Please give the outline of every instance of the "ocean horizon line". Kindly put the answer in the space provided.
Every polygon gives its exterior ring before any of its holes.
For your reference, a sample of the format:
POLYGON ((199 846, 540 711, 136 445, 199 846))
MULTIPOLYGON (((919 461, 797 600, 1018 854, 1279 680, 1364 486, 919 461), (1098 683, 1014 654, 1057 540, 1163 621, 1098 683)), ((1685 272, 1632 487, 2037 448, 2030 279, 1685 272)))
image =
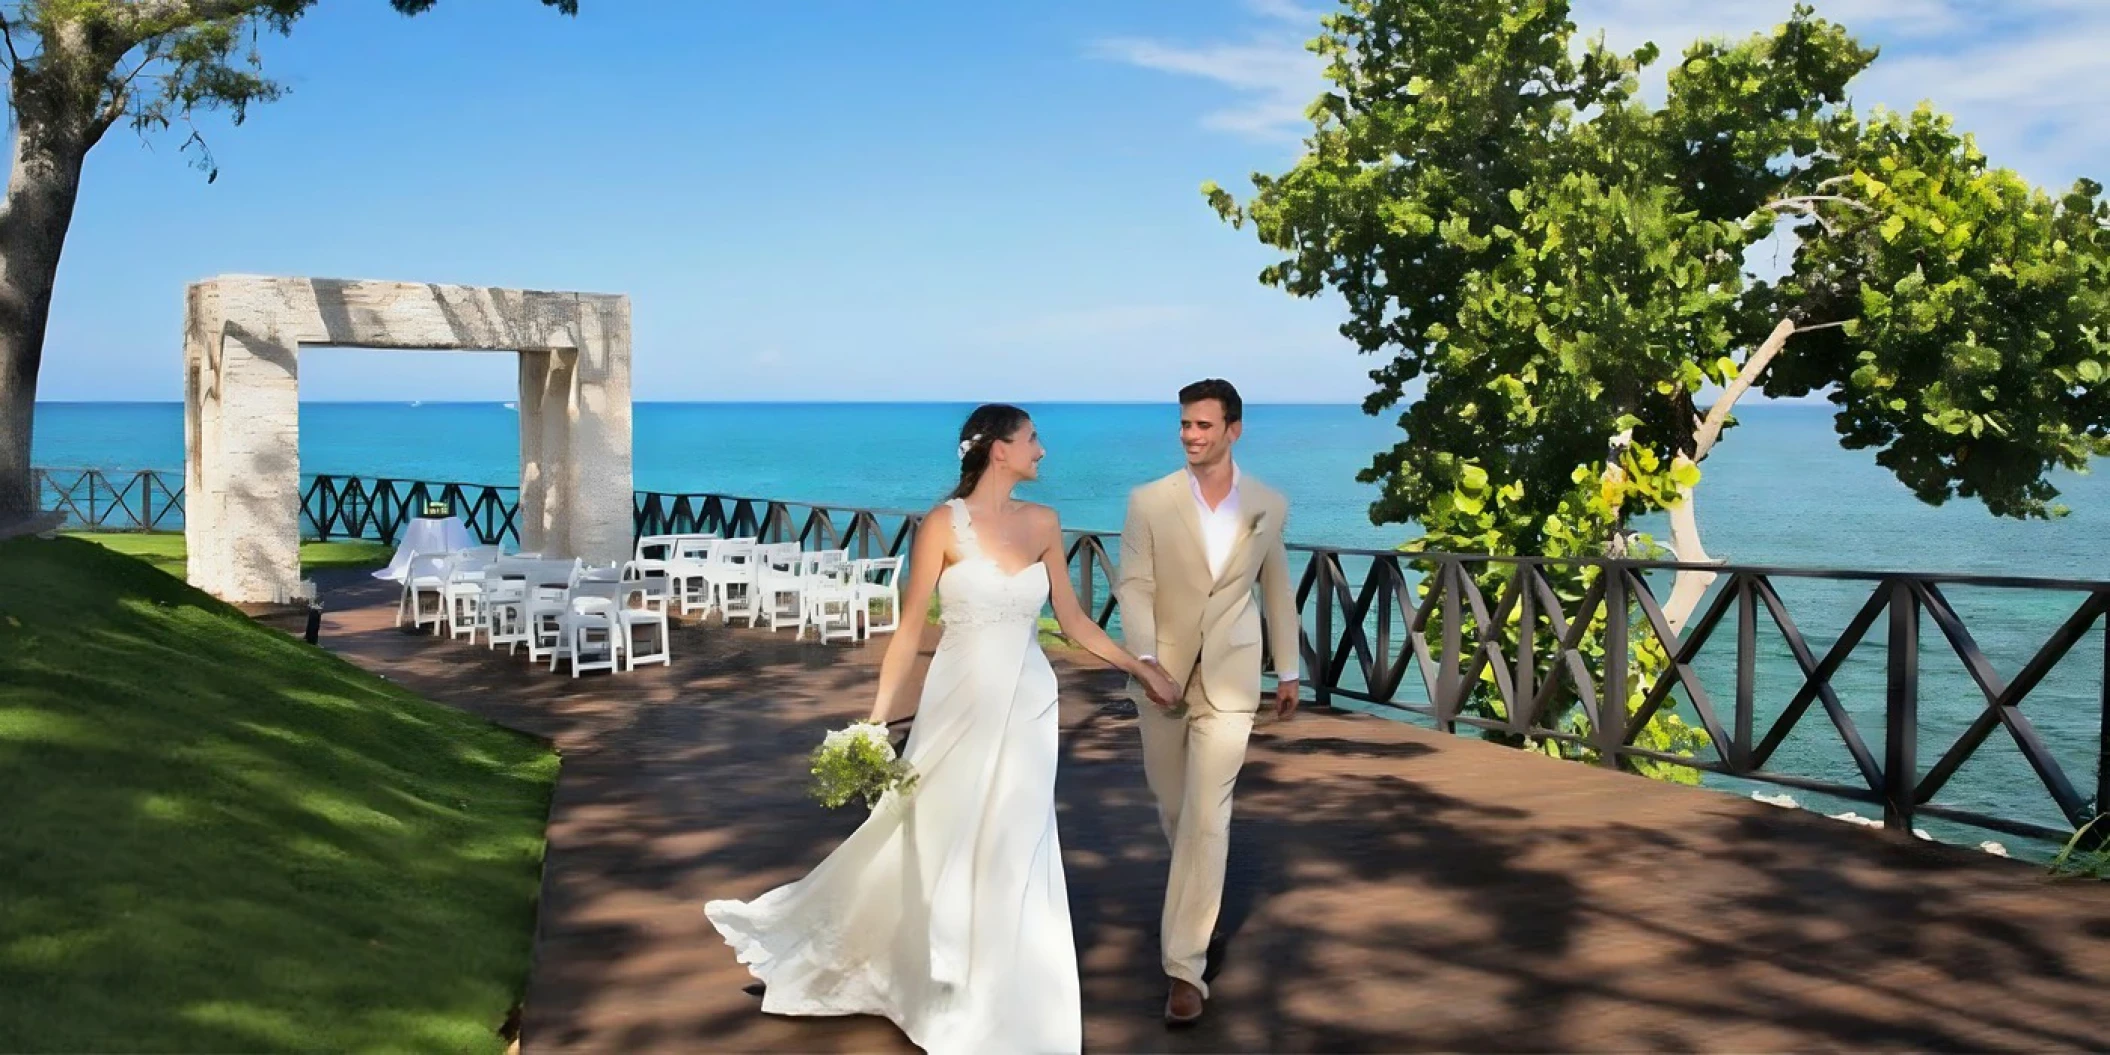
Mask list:
MULTIPOLYGON (((975 406, 992 402, 1015 402, 1021 405, 1063 406, 1172 406, 1174 400, 1083 400, 1075 399, 1041 400, 1024 399, 1013 401, 957 399, 796 399, 763 399, 745 400, 723 399, 632 399, 632 405, 723 406, 975 406)), ((482 406, 517 402, 517 399, 452 399, 393 398, 389 399, 299 399, 302 405, 376 406, 400 406, 414 404, 432 406, 482 406)), ((108 406, 114 405, 169 406, 183 404, 182 399, 113 399, 105 400, 65 399, 41 400, 36 405, 108 406)), ((1247 406, 1316 407, 1358 407, 1362 401, 1246 400, 1247 406)))
MULTIPOLYGON (((985 403, 1006 401, 938 399, 864 400, 853 399, 753 400, 704 399, 692 400, 632 400, 632 406, 847 407, 972 407, 985 403)), ((314 400, 302 399, 299 406, 429 406, 438 407, 512 405, 518 399, 326 399, 314 400)), ((100 400, 78 399, 36 400, 36 406, 182 406, 182 399, 120 399, 100 400)), ((1173 400, 1055 400, 1013 400, 1020 406, 1174 406, 1173 400)), ((1834 405, 1821 399, 1745 399, 1743 408, 1763 407, 1831 409, 1834 405)), ((1361 401, 1246 400, 1248 407, 1361 407, 1361 401)), ((1383 417, 1391 408, 1370 417, 1383 417)))

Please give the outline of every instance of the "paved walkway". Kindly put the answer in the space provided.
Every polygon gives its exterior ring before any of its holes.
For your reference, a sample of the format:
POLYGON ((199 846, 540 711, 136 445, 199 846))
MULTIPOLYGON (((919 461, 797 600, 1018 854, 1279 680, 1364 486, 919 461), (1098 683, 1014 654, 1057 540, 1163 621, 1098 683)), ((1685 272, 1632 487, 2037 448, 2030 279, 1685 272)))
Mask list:
MULTIPOLYGON (((1063 660, 1065 741, 1059 805, 1082 976, 1089 1051, 2098 1050, 2109 1044, 2103 998, 2110 990, 2110 884, 2048 882, 2027 866, 1884 835, 1720 793, 1674 788, 1356 715, 1311 714, 1257 731, 1239 795, 1217 996, 1202 1027, 1174 1034, 1162 1027, 1154 932, 1166 854, 1141 777, 1138 739, 1107 671, 1063 660)), ((369 581, 331 590, 323 644, 415 691, 553 739, 566 755, 552 818, 538 957, 525 1005, 525 1051, 912 1051, 881 1019, 802 1020, 764 1016, 741 990, 748 977, 701 917, 704 899, 753 896, 812 867, 858 819, 805 800, 803 757, 822 733, 867 709, 879 648, 794 644, 788 634, 688 627, 677 631, 678 664, 622 676, 555 677, 502 654, 390 630, 392 593, 369 581)))

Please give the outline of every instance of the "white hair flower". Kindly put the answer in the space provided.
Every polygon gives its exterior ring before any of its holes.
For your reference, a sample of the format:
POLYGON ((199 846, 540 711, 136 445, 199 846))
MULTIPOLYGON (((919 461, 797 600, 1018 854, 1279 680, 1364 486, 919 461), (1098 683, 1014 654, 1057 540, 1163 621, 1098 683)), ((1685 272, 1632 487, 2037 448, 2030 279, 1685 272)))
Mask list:
POLYGON ((958 449, 959 458, 963 460, 974 446, 983 438, 980 434, 975 434, 960 442, 958 449))

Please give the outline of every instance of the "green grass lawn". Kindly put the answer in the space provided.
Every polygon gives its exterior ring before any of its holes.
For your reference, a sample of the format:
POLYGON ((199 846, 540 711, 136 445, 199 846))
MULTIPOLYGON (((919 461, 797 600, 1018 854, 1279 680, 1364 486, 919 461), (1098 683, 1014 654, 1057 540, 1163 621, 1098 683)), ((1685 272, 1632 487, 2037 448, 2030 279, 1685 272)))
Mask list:
POLYGON ((502 1050, 498 1029, 525 985, 547 813, 558 761, 542 743, 416 697, 283 633, 263 627, 148 564, 75 538, 0 541, 0 1051, 502 1050))
MULTIPOLYGON (((141 559, 179 577, 183 577, 186 552, 184 535, 180 533, 135 533, 110 532, 106 533, 76 533, 71 535, 141 559)), ((304 541, 300 548, 303 572, 348 568, 380 567, 388 563, 394 552, 393 547, 381 543, 361 540, 324 542, 304 541)))

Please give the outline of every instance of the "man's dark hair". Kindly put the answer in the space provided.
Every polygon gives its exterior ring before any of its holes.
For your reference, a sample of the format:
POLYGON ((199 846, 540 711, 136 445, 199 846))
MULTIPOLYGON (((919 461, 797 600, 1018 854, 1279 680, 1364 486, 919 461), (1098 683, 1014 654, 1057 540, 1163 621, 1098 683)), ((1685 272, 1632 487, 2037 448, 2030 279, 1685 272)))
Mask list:
POLYGON ((1182 388, 1179 394, 1179 404, 1184 407, 1206 400, 1217 400, 1222 408, 1226 425, 1242 421, 1242 399, 1234 386, 1226 380, 1212 378, 1195 382, 1182 388))

